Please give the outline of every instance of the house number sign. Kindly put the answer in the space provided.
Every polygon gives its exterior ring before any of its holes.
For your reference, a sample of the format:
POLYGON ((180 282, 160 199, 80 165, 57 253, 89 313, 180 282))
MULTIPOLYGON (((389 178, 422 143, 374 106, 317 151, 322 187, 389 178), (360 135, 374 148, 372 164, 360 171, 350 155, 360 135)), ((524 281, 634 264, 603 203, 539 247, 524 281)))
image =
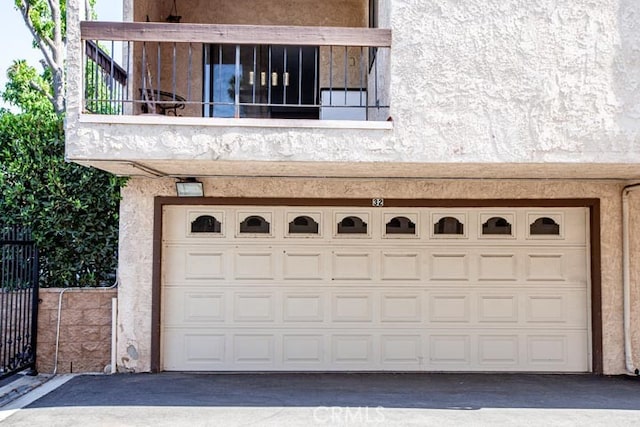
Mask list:
POLYGON ((382 198, 373 198, 372 201, 372 206, 375 207, 383 207, 384 205, 384 199, 382 198))

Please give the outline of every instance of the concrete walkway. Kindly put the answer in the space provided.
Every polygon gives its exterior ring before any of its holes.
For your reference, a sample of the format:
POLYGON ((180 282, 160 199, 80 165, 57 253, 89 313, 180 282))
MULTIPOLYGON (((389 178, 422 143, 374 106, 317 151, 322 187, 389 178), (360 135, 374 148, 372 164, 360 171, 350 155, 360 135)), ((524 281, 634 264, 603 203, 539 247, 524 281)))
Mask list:
POLYGON ((0 409, 13 401, 39 387, 50 379, 52 375, 40 374, 33 376, 26 375, 22 372, 11 377, 1 380, 0 381, 0 409))
POLYGON ((640 379, 624 377, 600 377, 585 375, 436 374, 190 374, 165 373, 154 375, 148 374, 100 376, 77 376, 24 408, 4 415, 3 426, 247 426, 405 426, 513 425, 522 426, 560 425, 573 426, 593 425, 612 426, 640 425, 640 379))

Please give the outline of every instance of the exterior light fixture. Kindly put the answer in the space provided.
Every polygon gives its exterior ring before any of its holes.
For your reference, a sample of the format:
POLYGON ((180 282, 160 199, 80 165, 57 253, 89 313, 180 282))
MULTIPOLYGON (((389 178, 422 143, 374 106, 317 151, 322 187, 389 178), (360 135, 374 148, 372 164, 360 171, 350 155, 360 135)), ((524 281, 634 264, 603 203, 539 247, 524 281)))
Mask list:
POLYGON ((176 188, 178 197, 204 197, 203 183, 198 181, 194 178, 190 177, 180 181, 176 182, 176 188))

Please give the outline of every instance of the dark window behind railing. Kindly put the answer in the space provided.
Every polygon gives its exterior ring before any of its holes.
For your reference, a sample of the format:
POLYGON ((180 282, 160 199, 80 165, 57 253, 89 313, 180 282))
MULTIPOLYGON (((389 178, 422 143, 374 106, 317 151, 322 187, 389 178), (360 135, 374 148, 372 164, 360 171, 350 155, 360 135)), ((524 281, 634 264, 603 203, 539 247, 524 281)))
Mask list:
POLYGON ((294 27, 145 23, 112 23, 91 21, 81 23, 82 39, 87 41, 85 71, 85 111, 98 114, 155 114, 197 117, 250 118, 279 118, 385 120, 388 116, 388 88, 381 85, 389 80, 379 75, 386 68, 391 40, 390 30, 362 28, 294 27), (101 55, 96 47, 120 42, 127 59, 123 68, 101 55), (370 68, 370 47, 375 47, 388 55, 377 54, 370 68))

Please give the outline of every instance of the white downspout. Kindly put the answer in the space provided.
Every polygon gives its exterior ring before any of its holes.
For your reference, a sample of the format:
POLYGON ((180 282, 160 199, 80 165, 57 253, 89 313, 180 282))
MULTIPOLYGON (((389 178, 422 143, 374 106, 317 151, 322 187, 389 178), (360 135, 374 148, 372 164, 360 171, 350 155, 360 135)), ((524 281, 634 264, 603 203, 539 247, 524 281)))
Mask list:
POLYGON ((636 376, 640 373, 639 369, 634 367, 633 349, 631 335, 631 294, 630 271, 630 254, 629 231, 629 212, 628 199, 631 192, 640 188, 640 183, 624 187, 622 193, 622 224, 623 244, 622 248, 623 252, 623 304, 624 326, 624 341, 625 367, 628 375, 632 375, 636 376))
POLYGON ((117 373, 116 361, 117 359, 116 349, 117 339, 117 309, 118 297, 113 297, 112 300, 112 323, 111 346, 111 366, 110 373, 113 374, 117 373))

